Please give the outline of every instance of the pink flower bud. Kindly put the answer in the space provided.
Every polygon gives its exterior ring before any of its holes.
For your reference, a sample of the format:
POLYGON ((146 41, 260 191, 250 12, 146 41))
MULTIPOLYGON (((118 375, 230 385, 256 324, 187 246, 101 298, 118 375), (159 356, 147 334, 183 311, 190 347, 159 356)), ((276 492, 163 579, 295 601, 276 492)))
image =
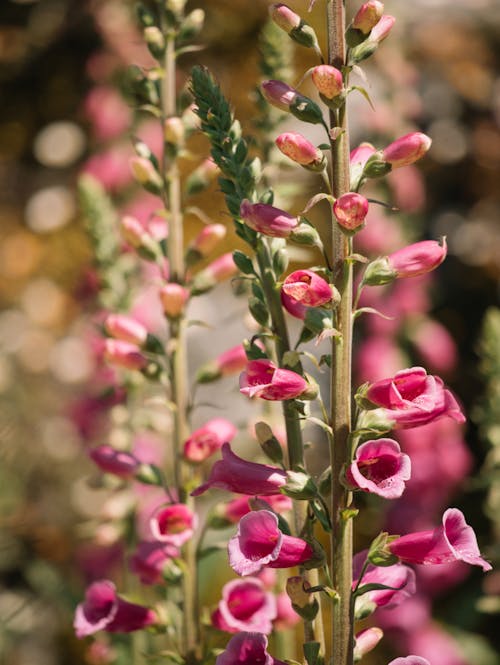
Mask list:
POLYGON ((290 370, 278 368, 273 362, 265 359, 254 360, 249 362, 246 369, 240 376, 240 392, 250 397, 259 397, 263 399, 273 401, 293 399, 298 397, 308 389, 308 384, 304 378, 299 374, 290 370))
POLYGON ((416 564, 436 564, 447 563, 458 560, 473 565, 479 566, 485 571, 491 570, 491 565, 481 557, 474 531, 466 522, 463 513, 455 508, 450 508, 443 513, 442 526, 430 530, 408 534, 393 541, 388 544, 390 552, 405 562, 416 564))
POLYGON ((323 169, 324 157, 322 152, 300 134, 292 132, 287 132, 278 136, 275 142, 280 151, 292 160, 301 165, 317 169, 323 169))
POLYGON ((354 488, 373 493, 388 499, 396 499, 401 496, 405 488, 405 481, 409 480, 411 472, 411 462, 409 456, 401 452, 399 444, 395 440, 382 438, 377 440, 370 440, 360 445, 356 451, 355 458, 347 470, 346 474, 347 482, 354 488))
POLYGON ((367 199, 358 193, 350 192, 339 197, 335 202, 333 206, 333 211, 339 225, 343 228, 349 231, 353 231, 363 225, 368 212, 369 206, 367 199))
POLYGON ((241 371, 245 368, 248 361, 244 346, 239 344, 220 354, 215 360, 217 366, 221 376, 227 376, 232 375, 241 371))
POLYGON ((197 273, 194 278, 192 284, 192 294, 198 295, 211 289, 219 283, 231 278, 238 273, 238 269, 233 260, 232 251, 221 256, 208 265, 205 269, 197 273))
POLYGON ((319 93, 330 100, 335 98, 342 92, 344 88, 342 72, 336 68, 330 65, 318 65, 312 71, 312 80, 319 93))
POLYGON ((132 173, 136 181, 145 186, 149 186, 157 190, 161 190, 163 183, 161 177, 149 159, 137 156, 132 156, 129 161, 129 165, 132 173))
POLYGON ((284 111, 288 111, 292 103, 299 93, 297 90, 280 80, 266 80, 261 85, 262 92, 265 99, 272 105, 284 111))
POLYGON ((157 621, 155 613, 147 607, 127 602, 117 595, 115 585, 107 580, 101 580, 93 583, 87 589, 84 602, 79 604, 76 609, 74 623, 76 635, 80 639, 99 631, 115 632, 124 633, 143 629, 157 621))
POLYGON ((150 520, 151 533, 156 540, 163 543, 167 543, 176 547, 181 547, 185 542, 191 538, 197 525, 197 515, 190 510, 185 504, 170 504, 156 510, 150 520))
POLYGON ((251 228, 258 232, 260 232, 272 237, 277 237, 284 238, 289 237, 291 233, 298 225, 298 219, 290 215, 284 211, 270 205, 260 203, 252 204, 249 200, 245 199, 241 204, 240 209, 240 215, 243 221, 251 228))
POLYGON ((229 444, 225 442, 222 447, 222 459, 213 465, 208 480, 192 492, 192 496, 199 496, 211 487, 221 489, 241 494, 265 496, 280 494, 280 488, 286 484, 287 480, 286 473, 279 468, 268 465, 255 463, 244 460, 233 453, 229 444))
POLYGON ((386 39, 390 32, 396 20, 394 16, 388 15, 383 15, 371 31, 369 36, 368 41, 373 42, 379 44, 386 39))
POLYGON ((231 538, 228 545, 229 561, 230 565, 238 575, 247 575, 256 573, 264 566, 275 568, 287 568, 299 565, 310 559, 313 555, 313 550, 309 544, 302 539, 286 535, 279 529, 277 516, 272 512, 265 510, 250 512, 241 519, 238 528, 237 534, 231 538))
POLYGON ((283 30, 288 33, 297 28, 298 28, 301 22, 301 17, 297 14, 289 7, 282 3, 275 3, 270 6, 269 10, 271 19, 283 30))
POLYGON ((173 282, 165 284, 160 290, 159 294, 163 309, 166 316, 170 318, 176 318, 181 315, 189 298, 190 294, 189 290, 180 284, 173 282))
POLYGON ((297 303, 307 306, 318 307, 332 301, 332 290, 330 284, 324 279, 311 270, 297 270, 286 277, 281 290, 290 298, 297 303))
POLYGON ((130 216, 126 216, 121 219, 120 224, 121 232, 124 238, 132 247, 137 248, 141 247, 144 243, 145 240, 150 240, 151 238, 142 225, 135 217, 130 216))
POLYGON ((200 233, 196 237, 191 244, 190 249, 198 253, 202 257, 206 257, 218 246, 220 242, 226 235, 227 231, 225 226, 217 223, 218 224, 210 224, 204 227, 200 233))
POLYGON ((89 456, 102 471, 113 474, 122 478, 130 478, 134 477, 136 472, 140 465, 140 461, 133 455, 127 452, 118 450, 108 445, 102 445, 89 450, 89 456))
POLYGON ((140 347, 145 343, 148 335, 147 329, 140 323, 131 317, 117 314, 111 314, 106 319, 104 323, 104 327, 107 333, 113 337, 136 345, 140 347))
POLYGON ((362 5, 356 14, 352 22, 352 27, 360 31, 364 34, 368 34, 380 20, 382 18, 384 7, 383 3, 376 0, 370 0, 362 5))
POLYGON ((170 117, 165 120, 164 125, 164 137, 167 142, 175 146, 180 146, 184 143, 185 131, 184 125, 182 119, 178 117, 170 117))
POLYGON ((363 142, 356 148, 351 151, 350 156, 350 162, 351 168, 359 165, 362 169, 368 160, 376 151, 375 147, 371 144, 367 142, 363 142))
POLYGON ((229 442, 233 439, 237 432, 236 428, 232 423, 225 419, 221 418, 216 418, 209 421, 202 427, 194 431, 187 440, 184 445, 184 458, 191 462, 199 463, 205 460, 221 448, 225 442, 229 442))
POLYGON ((124 341, 109 338, 105 340, 104 357, 110 363, 126 369, 135 370, 142 370, 147 364, 147 360, 136 345, 124 341))
POLYGON ((383 151, 383 159, 394 169, 409 165, 423 157, 430 147, 432 142, 429 136, 419 132, 412 132, 398 139, 387 146, 383 151))
POLYGON ((219 603, 217 609, 212 616, 212 624, 220 630, 232 633, 247 631, 269 634, 273 629, 272 621, 277 617, 277 604, 275 596, 271 593, 265 590, 263 583, 257 578, 249 577, 243 580, 236 579, 225 584, 222 591, 222 599, 219 603))
POLYGON ((396 274, 396 278, 402 278, 413 277, 427 273, 438 267, 445 259, 447 252, 447 246, 444 237, 441 245, 435 241, 424 241, 418 242, 403 248, 389 255, 388 260, 390 267, 396 274))
POLYGON ((355 637, 354 657, 356 661, 360 659, 365 655, 374 649, 383 637, 383 631, 377 627, 370 627, 358 633, 355 637))

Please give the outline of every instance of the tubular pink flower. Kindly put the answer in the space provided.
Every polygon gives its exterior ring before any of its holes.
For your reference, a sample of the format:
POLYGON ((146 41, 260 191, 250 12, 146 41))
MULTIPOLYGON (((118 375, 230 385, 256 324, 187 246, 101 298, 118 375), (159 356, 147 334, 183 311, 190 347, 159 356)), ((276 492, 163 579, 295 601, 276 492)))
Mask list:
POLYGON ((181 547, 185 542, 191 538, 196 528, 198 519, 196 514, 191 511, 185 504, 172 504, 158 508, 150 519, 150 527, 152 535, 157 541, 178 547, 181 547))
POLYGON ((275 595, 265 590, 264 585, 258 578, 249 577, 243 580, 237 579, 231 581, 224 586, 222 592, 222 599, 219 603, 217 609, 212 615, 212 624, 218 629, 233 633, 244 631, 252 632, 253 631, 268 634, 273 630, 273 621, 277 615, 277 603, 275 595))
POLYGON ((288 111, 291 105, 298 95, 298 91, 284 82, 279 80, 264 80, 261 85, 262 93, 265 99, 272 105, 284 111, 288 111))
POLYGON ((274 3, 269 8, 270 17, 281 29, 288 33, 300 26, 301 20, 300 16, 293 11, 290 7, 282 3, 274 3))
POLYGON ((356 148, 351 151, 350 156, 350 160, 351 168, 358 166, 362 169, 368 160, 376 151, 375 147, 371 144, 367 142, 363 142, 356 148))
POLYGON ((233 453, 228 443, 224 443, 222 447, 222 460, 217 461, 212 468, 208 480, 192 492, 191 496, 199 496, 210 488, 222 489, 241 494, 269 496, 271 495, 280 494, 280 488, 287 483, 286 473, 277 467, 245 461, 233 453))
POLYGON ((418 242, 403 248, 389 255, 388 260, 390 268, 395 271, 397 278, 415 277, 429 272, 438 267, 444 260, 447 254, 447 246, 444 237, 442 244, 435 241, 424 241, 418 242))
POLYGON ((130 343, 125 341, 109 338, 105 340, 104 355, 105 359, 110 363, 126 369, 135 370, 142 370, 147 364, 147 360, 136 345, 130 343))
POLYGON ((459 509, 451 508, 443 513, 442 525, 432 530, 412 533, 401 537, 389 544, 389 548, 391 552, 405 562, 425 565, 447 563, 457 560, 463 561, 468 564, 480 566, 485 572, 492 569, 490 564, 481 557, 474 531, 466 522, 463 514, 459 509))
POLYGON ((159 294, 163 310, 166 316, 170 318, 175 318, 181 315, 189 298, 190 294, 189 290, 180 284, 173 282, 166 284, 160 289, 159 294))
POLYGON ((410 479, 411 471, 411 462, 409 456, 401 452, 399 444, 391 439, 383 438, 376 440, 371 440, 364 443, 357 448, 355 458, 346 473, 347 481, 351 486, 383 497, 387 499, 395 499, 401 496, 405 488, 405 481, 410 479))
POLYGON ((122 478, 133 478, 140 465, 140 461, 133 455, 127 452, 118 450, 108 445, 102 445, 89 450, 89 456, 102 471, 113 474, 122 478))
POLYGON ((264 359, 260 359, 248 362, 246 370, 240 374, 240 392, 251 398, 258 397, 266 400, 275 401, 294 399, 298 397, 307 390, 308 385, 305 379, 297 373, 289 370, 279 368, 271 361, 264 359))
POLYGON ((236 535, 230 539, 228 546, 229 560, 230 565, 236 573, 243 576, 256 573, 264 566, 275 568, 287 568, 299 565, 312 557, 313 551, 310 545, 302 539, 283 534, 278 527, 278 517, 273 513, 266 510, 249 512, 240 521, 236 535))
POLYGON ((296 302, 302 305, 316 307, 326 304, 332 300, 332 291, 328 282, 312 271, 308 270, 297 270, 287 276, 283 284, 282 289, 287 296, 296 302))
POLYGON ((394 25, 396 20, 394 16, 388 15, 383 15, 377 23, 370 32, 368 40, 371 42, 375 42, 379 44, 386 39, 392 29, 394 25))
MULTIPOLYGON (((361 602, 367 600, 378 607, 393 608, 399 605, 415 594, 416 590, 416 576, 414 570, 403 564, 398 563, 393 565, 385 567, 376 566, 369 564, 364 573, 361 585, 370 584, 380 584, 394 588, 390 589, 369 591, 361 596, 361 602)), ((367 551, 366 550, 356 554, 353 559, 353 589, 357 585, 366 557, 367 551)))
POLYGON ((353 19, 352 23, 352 27, 360 31, 364 34, 368 34, 376 25, 382 17, 384 9, 383 3, 378 0, 367 0, 359 9, 353 19))
POLYGON ((383 151, 383 159, 392 166, 393 169, 403 167, 411 164, 423 157, 430 147, 432 142, 429 136, 419 132, 412 132, 398 139, 387 146, 383 151))
POLYGON ((318 166, 324 162, 323 153, 299 133, 287 132, 278 136, 275 142, 280 151, 292 160, 301 165, 306 166, 318 166))
MULTIPOLYGON (((233 523, 238 523, 241 518, 252 510, 249 504, 249 499, 254 498, 250 495, 238 497, 225 504, 221 511, 222 516, 233 523)), ((265 500, 270 506, 274 512, 281 513, 291 510, 293 506, 292 501, 289 497, 281 494, 275 494, 277 495, 266 496, 265 500)))
POLYGON ((268 640, 265 634, 254 632, 241 632, 231 638, 224 652, 217 657, 215 665, 286 665, 282 662, 272 657, 267 651, 268 640))
POLYGON ((216 418, 210 420, 202 427, 193 432, 184 444, 184 458, 191 462, 199 463, 205 460, 221 448, 224 443, 229 442, 233 439, 237 432, 236 428, 232 423, 225 419, 221 418, 216 418))
POLYGON ((347 230, 352 231, 363 225, 369 208, 369 204, 366 198, 359 194, 354 192, 348 192, 339 197, 335 202, 333 206, 333 211, 339 225, 347 230))
POLYGON ((305 319, 308 309, 308 307, 298 302, 290 296, 282 289, 281 292, 281 302, 286 311, 290 314, 296 318, 303 320, 305 319))
POLYGON ((92 583, 87 589, 84 602, 79 604, 76 609, 74 621, 76 636, 80 639, 99 631, 104 630, 108 632, 129 632, 142 629, 156 622, 156 616, 153 611, 146 607, 128 602, 120 598, 116 593, 116 588, 114 584, 106 579, 92 583))
POLYGON ((135 552, 129 559, 129 567, 131 571, 139 577, 141 584, 147 585, 158 584, 163 581, 162 573, 166 563, 172 558, 179 556, 179 550, 174 546, 169 544, 157 542, 143 541, 139 543, 135 552))
POLYGON ((403 658, 398 658, 390 662, 389 665, 431 665, 427 660, 423 658, 418 656, 411 655, 403 658))
POLYGON ((260 203, 252 204, 249 200, 245 199, 241 204, 240 209, 240 215, 245 224, 256 231, 272 237, 287 238, 298 225, 298 219, 290 215, 284 211, 270 205, 260 203))
POLYGON ((148 335, 147 329, 139 322, 133 318, 128 316, 117 314, 109 314, 105 321, 104 325, 106 332, 113 337, 136 345, 140 347, 145 343, 148 335))
POLYGON ((313 68, 312 73, 312 80, 319 93, 330 100, 338 96, 343 90, 344 86, 342 72, 336 68, 330 65, 320 65, 313 68))
POLYGON ((214 362, 221 376, 229 376, 241 371, 244 369, 248 361, 244 346, 239 344, 218 355, 214 362))
POLYGON ((370 386, 367 392, 367 398, 371 401, 384 409, 385 415, 395 423, 394 427, 409 428, 424 425, 444 416, 448 416, 460 423, 464 422, 465 418, 456 400, 450 391, 444 388, 443 382, 438 376, 427 375, 426 369, 419 367, 414 367, 397 372, 394 377, 377 381, 370 386))

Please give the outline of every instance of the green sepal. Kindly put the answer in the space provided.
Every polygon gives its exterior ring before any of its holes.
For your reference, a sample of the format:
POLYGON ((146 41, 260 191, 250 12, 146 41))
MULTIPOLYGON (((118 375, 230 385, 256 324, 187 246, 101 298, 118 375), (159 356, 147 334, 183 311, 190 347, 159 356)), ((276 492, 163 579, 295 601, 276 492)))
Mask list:
POLYGON ((233 253, 233 260, 235 264, 242 273, 248 275, 255 274, 255 270, 251 258, 249 257, 239 250, 235 250, 233 253))

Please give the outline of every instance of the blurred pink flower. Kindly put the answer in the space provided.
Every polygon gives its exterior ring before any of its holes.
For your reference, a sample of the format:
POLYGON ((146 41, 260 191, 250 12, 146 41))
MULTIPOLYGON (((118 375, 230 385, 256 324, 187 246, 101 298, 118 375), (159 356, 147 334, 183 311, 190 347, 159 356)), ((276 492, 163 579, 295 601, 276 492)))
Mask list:
POLYGON ((217 609, 212 615, 212 624, 220 630, 233 633, 244 631, 253 631, 268 634, 273 630, 272 621, 277 617, 277 603, 274 594, 267 591, 259 578, 248 577, 242 580, 238 579, 226 583, 222 590, 222 597, 217 609))

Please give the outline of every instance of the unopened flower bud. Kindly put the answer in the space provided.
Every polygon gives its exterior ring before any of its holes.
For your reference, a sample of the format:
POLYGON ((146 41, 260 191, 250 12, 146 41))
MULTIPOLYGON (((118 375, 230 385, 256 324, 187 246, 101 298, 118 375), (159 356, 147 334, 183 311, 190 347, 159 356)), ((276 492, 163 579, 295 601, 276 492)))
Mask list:
POLYGON ((135 179, 149 191, 156 193, 160 192, 163 184, 161 177, 150 160, 144 157, 134 156, 129 161, 131 171, 135 179))
POLYGON ((316 124, 322 122, 323 118, 322 112, 319 106, 313 101, 282 81, 276 80, 268 80, 263 82, 261 86, 263 94, 267 101, 272 105, 280 109, 291 113, 301 121, 316 124))
POLYGON ((370 627, 357 634, 355 638, 354 659, 355 662, 361 660, 364 656, 375 648, 383 636, 383 631, 377 627, 370 627))
POLYGON ((109 363, 124 368, 132 370, 141 370, 145 368, 147 364, 147 360, 136 345, 130 343, 125 341, 108 338, 105 342, 104 357, 109 363))
POLYGON ((391 171, 391 165, 384 159, 381 151, 376 151, 367 160, 364 165, 362 173, 362 178, 378 178, 384 176, 391 171))
POLYGON ((148 48, 151 53, 155 58, 159 58, 164 54, 166 45, 164 36, 159 28, 155 25, 151 25, 144 29, 144 37, 148 48))
POLYGON ((389 34, 395 22, 395 17, 388 15, 383 15, 373 28, 366 39, 352 49, 350 53, 350 61, 353 63, 361 62, 371 56, 377 49, 379 45, 389 34))
POLYGON ((221 224, 209 224, 203 228, 201 232, 197 235, 187 250, 186 260, 189 266, 212 253, 223 239, 227 232, 226 227, 221 224))
POLYGON ((300 16, 293 11, 290 7, 282 3, 275 3, 270 6, 269 10, 270 16, 274 23, 283 30, 288 33, 297 28, 298 28, 302 20, 300 16))
POLYGON ((206 189, 217 176, 219 172, 219 169, 215 163, 210 157, 201 163, 187 178, 185 189, 187 195, 194 195, 206 189))
POLYGON ((184 142, 185 132, 184 124, 180 117, 170 117, 165 120, 164 127, 164 137, 167 142, 177 147, 181 146, 184 142))
POLYGON ((286 592, 294 606, 301 608, 308 606, 312 602, 313 596, 309 593, 307 591, 311 586, 309 582, 300 576, 295 576, 287 579, 286 584, 286 592))
POLYGON ((252 204, 249 200, 245 199, 241 204, 240 209, 240 217, 248 226, 256 231, 272 237, 284 238, 289 237, 292 232, 298 225, 298 219, 290 215, 284 211, 267 204, 259 203, 252 204))
POLYGON ((336 68, 330 65, 319 65, 312 70, 312 80, 319 93, 328 100, 331 100, 340 95, 344 88, 342 72, 336 68))
POLYGON ((278 136, 276 140, 276 144, 280 151, 293 161, 311 170, 320 171, 324 169, 325 165, 325 159, 322 151, 317 148, 303 136, 301 134, 292 132, 287 132, 278 136))
POLYGON ((179 13, 184 10, 187 0, 167 0, 166 5, 167 8, 175 13, 179 13))
POLYGON ((136 345, 140 347, 146 342, 148 335, 147 329, 140 323, 131 317, 123 315, 114 314, 110 314, 106 319, 104 323, 104 327, 106 331, 110 336, 136 345))
POLYGON ((397 278, 415 277, 430 272, 439 266, 445 259, 447 252, 446 238, 442 238, 442 244, 435 241, 424 241, 418 242, 403 248, 387 256, 389 264, 396 274, 397 278))
POLYGON ((339 225, 344 229, 350 232, 354 231, 363 226, 369 207, 367 199, 358 193, 353 192, 349 192, 339 197, 335 202, 333 206, 333 211, 339 225))
POLYGON ((234 262, 231 251, 221 256, 210 264, 203 270, 196 274, 192 283, 191 290, 193 295, 199 295, 209 290, 214 287, 219 283, 228 279, 234 276, 238 273, 238 269, 234 262))
POLYGON ((169 318, 176 318, 180 316, 184 310, 186 302, 189 300, 190 291, 180 284, 173 282, 170 283, 166 284, 161 288, 159 293, 164 313, 169 318))
POLYGON ((359 30, 366 35, 375 27, 382 17, 384 9, 383 3, 376 0, 369 0, 360 7, 352 22, 352 28, 359 30))
POLYGON ((391 165, 392 169, 398 168, 412 164, 424 156, 431 146, 432 140, 426 135, 419 132, 412 132, 398 139, 389 145, 383 150, 382 154, 384 161, 391 165))
POLYGON ((126 242, 136 249, 141 257, 151 261, 158 257, 159 251, 158 245, 154 238, 148 233, 137 219, 131 216, 125 216, 120 221, 120 228, 122 235, 126 242))
POLYGON ((197 36, 200 32, 202 30, 205 18, 205 12, 201 9, 195 9, 187 15, 181 26, 179 33, 179 40, 186 41, 192 39, 197 36))
POLYGON ((243 345, 239 344, 222 353, 213 360, 205 364, 199 368, 196 378, 197 383, 208 383, 224 376, 230 376, 243 370, 247 365, 248 361, 245 349, 243 345))
POLYGON ((294 229, 290 235, 290 240, 299 245, 312 246, 322 248, 322 241, 316 229, 309 224, 301 223, 294 229))

